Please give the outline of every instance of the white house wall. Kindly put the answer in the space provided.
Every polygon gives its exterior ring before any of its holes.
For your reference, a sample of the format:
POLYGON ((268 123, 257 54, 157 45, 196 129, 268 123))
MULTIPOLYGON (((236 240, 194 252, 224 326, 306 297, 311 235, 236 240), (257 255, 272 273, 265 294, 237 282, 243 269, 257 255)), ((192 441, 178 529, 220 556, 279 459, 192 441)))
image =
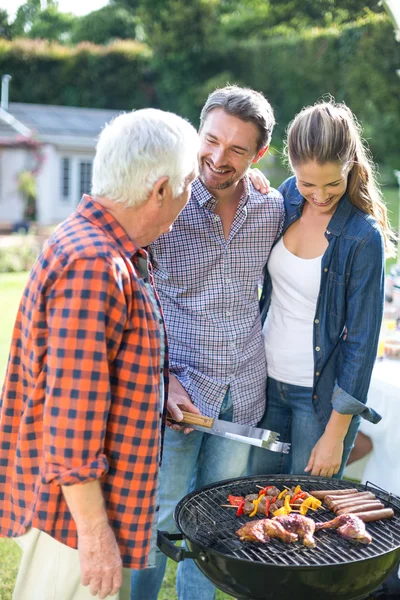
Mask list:
POLYGON ((1 147, 0 150, 0 220, 4 222, 15 223, 22 220, 23 216, 24 206, 23 198, 18 191, 18 176, 20 172, 30 167, 31 155, 26 149, 1 147))
POLYGON ((56 207, 59 188, 58 183, 58 157, 57 152, 53 146, 49 145, 42 146, 43 160, 37 179, 37 220, 40 225, 49 225, 57 222, 56 211, 56 207))
MULTIPOLYGON (((59 223, 67 217, 76 207, 80 200, 80 165, 81 161, 88 162, 92 162, 94 155, 94 149, 81 150, 77 149, 58 147, 48 144, 44 148, 45 159, 38 177, 38 222, 43 225, 50 225, 59 223), (63 158, 69 159, 70 163, 69 193, 68 197, 64 197, 62 191, 62 162, 63 158)), ((90 189, 85 189, 86 193, 90 193, 90 189)))

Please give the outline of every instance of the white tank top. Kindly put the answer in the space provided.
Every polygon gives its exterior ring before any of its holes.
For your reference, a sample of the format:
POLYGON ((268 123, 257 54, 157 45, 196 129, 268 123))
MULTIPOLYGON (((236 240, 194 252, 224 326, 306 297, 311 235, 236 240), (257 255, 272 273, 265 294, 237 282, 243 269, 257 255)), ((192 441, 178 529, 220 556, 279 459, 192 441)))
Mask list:
POLYGON ((272 250, 267 267, 272 280, 272 292, 270 308, 263 329, 263 333, 267 359, 268 375, 272 378, 281 382, 299 386, 312 387, 313 383, 314 362, 313 355, 313 325, 321 277, 321 264, 322 256, 311 259, 299 258, 286 249, 282 237, 272 250))

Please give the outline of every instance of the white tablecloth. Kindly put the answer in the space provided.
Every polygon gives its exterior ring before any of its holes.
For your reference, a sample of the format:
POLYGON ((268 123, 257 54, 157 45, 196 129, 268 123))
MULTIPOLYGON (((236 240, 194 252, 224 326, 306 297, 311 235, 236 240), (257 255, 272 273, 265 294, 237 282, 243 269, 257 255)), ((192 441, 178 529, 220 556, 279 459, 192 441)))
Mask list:
POLYGON ((356 462, 346 468, 344 477, 360 478, 362 482, 370 481, 390 492, 400 495, 400 360, 384 359, 376 362, 373 372, 368 398, 368 404, 382 415, 382 420, 375 425, 363 419, 359 430, 371 438, 373 445, 373 450, 366 458, 356 462))

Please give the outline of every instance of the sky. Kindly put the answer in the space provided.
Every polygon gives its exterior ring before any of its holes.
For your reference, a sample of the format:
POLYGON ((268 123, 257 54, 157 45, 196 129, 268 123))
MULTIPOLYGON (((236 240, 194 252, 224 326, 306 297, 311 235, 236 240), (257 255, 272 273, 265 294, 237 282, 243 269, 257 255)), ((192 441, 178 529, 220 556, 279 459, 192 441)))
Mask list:
MULTIPOLYGON (((61 12, 71 12, 76 15, 81 16, 103 7, 104 5, 108 4, 108 0, 58 0, 58 7, 61 12)), ((0 0, 0 8, 7 10, 9 16, 13 18, 19 6, 25 3, 25 0, 0 0)), ((42 5, 46 6, 46 2, 44 0, 42 5)))

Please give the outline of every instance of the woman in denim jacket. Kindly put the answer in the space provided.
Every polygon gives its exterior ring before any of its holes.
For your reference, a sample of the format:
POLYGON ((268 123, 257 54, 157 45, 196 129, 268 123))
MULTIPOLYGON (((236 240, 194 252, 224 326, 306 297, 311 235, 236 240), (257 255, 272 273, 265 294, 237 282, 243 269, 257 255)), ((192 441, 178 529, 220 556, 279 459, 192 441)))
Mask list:
POLYGON ((314 476, 341 477, 362 417, 375 423, 381 418, 373 409, 366 406, 367 394, 376 353, 384 303, 384 253, 393 250, 385 206, 376 183, 373 164, 361 137, 361 130, 352 112, 343 104, 323 102, 302 110, 288 127, 287 154, 294 175, 279 187, 285 201, 286 217, 282 236, 273 248, 266 271, 261 302, 263 329, 268 365, 267 410, 259 426, 279 432, 281 441, 292 442, 291 454, 287 455, 252 449, 249 467, 250 474, 279 473, 310 474, 314 476))

